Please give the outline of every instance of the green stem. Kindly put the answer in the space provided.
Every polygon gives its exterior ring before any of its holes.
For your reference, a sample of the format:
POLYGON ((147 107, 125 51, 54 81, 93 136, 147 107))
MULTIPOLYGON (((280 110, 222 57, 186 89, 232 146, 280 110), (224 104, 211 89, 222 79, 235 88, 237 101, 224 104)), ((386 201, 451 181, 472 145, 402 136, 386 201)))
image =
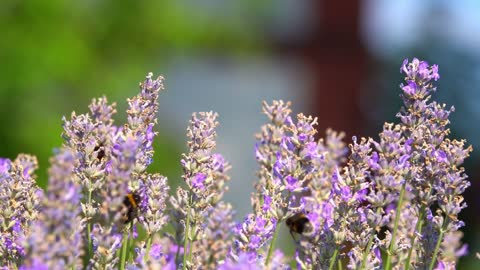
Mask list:
POLYGON ((189 200, 189 204, 187 210, 186 224, 184 225, 186 226, 185 231, 183 257, 182 270, 186 270, 187 268, 187 250, 189 241, 190 227, 190 213, 191 197, 189 200))
POLYGON ((395 244, 395 239, 398 227, 398 225, 400 217, 401 210, 403 202, 406 185, 406 181, 405 181, 402 186, 398 203, 396 211, 396 214, 394 224, 394 231, 393 231, 390 243, 388 252, 387 253, 387 258, 386 262, 385 267, 386 270, 390 270, 391 268, 391 262, 393 250, 393 248, 395 244))
POLYGON ((134 239, 133 235, 134 231, 134 228, 133 219, 130 224, 130 233, 128 239, 128 245, 129 249, 127 253, 127 261, 128 261, 132 260, 133 254, 133 243, 134 239))
POLYGON ((434 268, 437 256, 439 251, 440 245, 442 243, 444 234, 446 230, 448 223, 447 221, 448 217, 445 217, 443 223, 441 230, 440 228, 440 233, 436 244, 435 249, 433 254, 431 264, 430 262, 429 270, 431 270, 434 268))
MULTIPOLYGON (((365 268, 365 264, 369 253, 370 253, 370 250, 373 244, 373 240, 375 235, 374 229, 373 228, 371 235, 370 233, 369 241, 367 245, 366 249, 363 254, 362 259, 362 263, 360 269, 364 269, 365 268)), ((378 207, 376 213, 379 214, 381 213, 382 208, 380 207, 378 207)))
POLYGON ((370 252, 371 247, 373 243, 374 235, 376 234, 372 233, 369 238, 369 241, 365 250, 362 257, 362 263, 360 268, 361 270, 365 268, 365 266, 368 255, 370 252))
POLYGON ((405 270, 409 270, 410 266, 411 256, 413 252, 415 242, 417 233, 418 231, 418 234, 421 234, 422 232, 423 223, 426 212, 426 204, 423 204, 420 210, 420 215, 415 227, 415 231, 414 231, 410 242, 410 246, 411 246, 408 252, 408 255, 405 264, 405 270))
MULTIPOLYGON (((190 236, 192 237, 190 244, 188 256, 188 261, 190 262, 192 261, 193 247, 193 243, 197 237, 196 233, 195 235, 190 236)), ((192 224, 191 231, 192 232, 196 232, 196 228, 195 224, 192 224)))
POLYGON ((334 267, 338 254, 339 250, 338 246, 337 246, 331 259, 330 260, 329 270, 332 270, 334 267))
POLYGON ((271 256, 272 256, 276 241, 278 236, 279 226, 278 227, 279 222, 277 222, 277 226, 276 224, 272 240, 270 244, 266 260, 266 265, 269 265, 270 259, 271 261, 271 256))
POLYGON ((338 270, 342 270, 343 269, 342 260, 338 260, 337 264, 337 268, 338 270))
POLYGON ((146 252, 144 256, 144 262, 148 262, 150 249, 151 249, 152 239, 153 238, 150 234, 147 239, 146 250, 146 252))
POLYGON ((127 251, 128 243, 128 230, 125 230, 124 234, 123 232, 122 248, 120 256, 120 270, 124 270, 125 268, 127 251))
MULTIPOLYGON (((92 246, 91 231, 91 219, 92 218, 88 217, 87 222, 87 241, 88 239, 87 247, 88 257, 87 261, 88 261, 92 258, 93 254, 92 246)), ((89 187, 88 197, 87 208, 91 205, 92 195, 92 191, 89 187)))

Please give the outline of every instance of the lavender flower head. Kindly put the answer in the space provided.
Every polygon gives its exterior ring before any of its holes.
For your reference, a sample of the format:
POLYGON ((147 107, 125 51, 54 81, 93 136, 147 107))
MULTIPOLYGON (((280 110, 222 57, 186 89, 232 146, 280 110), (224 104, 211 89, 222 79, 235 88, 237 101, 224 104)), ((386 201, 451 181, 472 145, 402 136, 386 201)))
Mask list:
POLYGON ((212 112, 203 112, 193 115, 187 130, 189 152, 183 155, 181 162, 184 174, 182 176, 186 185, 186 189, 178 188, 176 196, 170 198, 174 220, 174 226, 176 230, 175 241, 179 246, 183 243, 184 251, 183 258, 182 263, 177 255, 178 262, 185 269, 194 267, 194 262, 203 262, 202 254, 203 250, 199 248, 197 241, 205 242, 214 241, 215 235, 210 230, 212 225, 225 233, 218 234, 223 237, 216 240, 225 241, 230 229, 228 223, 218 224, 208 224, 208 217, 214 213, 223 214, 227 220, 231 218, 232 212, 227 208, 225 213, 220 209, 225 206, 219 203, 226 189, 225 183, 230 179, 226 173, 230 167, 221 155, 213 152, 216 146, 215 137, 216 139, 217 114, 212 112))
POLYGON ((449 116, 454 110, 431 100, 436 89, 434 84, 440 77, 437 66, 417 59, 403 61, 400 71, 405 74, 405 83, 400 86, 403 105, 398 114, 399 123, 385 123, 377 139, 354 136, 348 145, 344 141, 344 134, 328 130, 325 138, 315 139, 317 118, 300 114, 292 118, 289 102, 277 101, 262 104, 268 120, 257 137, 254 153, 259 165, 255 190, 251 197, 252 211, 240 222, 235 221, 233 207, 222 199, 228 188, 230 166, 221 154, 215 152, 216 140, 217 114, 212 112, 194 113, 187 129, 188 151, 181 158, 184 184, 169 198, 167 178, 160 174, 147 172, 147 168, 153 161, 153 148, 159 92, 163 89, 163 77, 153 79, 150 73, 141 85, 139 94, 128 100, 127 124, 114 125, 115 104, 110 104, 105 97, 92 100, 90 112, 63 118, 63 146, 56 150, 51 162, 48 187, 44 192, 35 185, 36 158, 21 154, 13 161, 0 158, 0 269, 181 269, 185 270, 230 269, 289 269, 293 263, 299 269, 455 269, 458 259, 468 253, 468 246, 461 243, 463 222, 458 215, 466 205, 462 194, 470 186, 462 164, 473 149, 463 140, 450 139, 449 116), (285 221, 290 230, 296 249, 291 261, 276 246, 280 228, 285 221), (174 233, 165 228, 170 223, 174 233))
MULTIPOLYGON (((471 151, 471 147, 465 147, 465 142, 448 139, 448 116, 454 109, 445 110, 445 106, 429 101, 435 89, 433 82, 439 78, 437 65, 430 66, 425 62, 415 59, 410 64, 406 60, 400 70, 406 74, 406 84, 401 86, 403 92, 402 97, 405 104, 398 115, 402 123, 397 124, 385 124, 378 143, 372 139, 361 139, 359 143, 354 137, 346 166, 332 177, 330 195, 326 202, 334 207, 333 222, 321 230, 320 234, 300 241, 298 264, 305 268, 316 267, 329 268, 340 260, 349 259, 348 267, 354 269, 383 268, 387 269, 408 267, 433 269, 438 255, 440 262, 453 266, 458 258, 442 250, 443 237, 464 225, 457 217, 460 210, 465 207, 461 194, 469 184, 460 166, 471 151), (386 229, 385 238, 379 238, 380 227, 386 229), (437 213, 429 218, 428 213, 437 213), (382 257, 381 250, 386 251, 382 257)), ((315 187, 311 185, 312 194, 316 194, 315 187)), ((459 243, 452 245, 461 249, 459 243)), ((312 200, 306 196, 305 201, 312 200)), ((459 241, 458 237, 451 240, 459 241)))
POLYGON ((144 176, 140 184, 141 185, 139 191, 141 200, 140 207, 142 214, 141 220, 147 234, 151 236, 159 232, 167 222, 168 218, 166 215, 166 201, 169 188, 167 184, 167 178, 158 174, 151 175, 149 174, 144 176))
POLYGON ((233 256, 237 257, 242 253, 256 253, 257 260, 261 260, 266 265, 270 265, 273 254, 275 241, 278 233, 278 227, 281 222, 299 212, 300 203, 299 198, 305 190, 305 184, 312 180, 318 169, 316 165, 321 158, 317 142, 314 141, 316 118, 299 114, 295 123, 290 115, 290 104, 282 101, 275 101, 270 105, 264 102, 263 109, 270 122, 262 127, 261 133, 256 137, 259 141, 255 148, 256 158, 260 165, 260 169, 257 173, 259 180, 255 187, 257 192, 252 197, 254 213, 248 215, 238 229, 233 256), (268 251, 262 248, 271 240, 268 251))
POLYGON ((85 248, 90 268, 97 269, 111 268, 124 263, 117 257, 117 252, 122 245, 122 237, 128 226, 123 225, 121 220, 125 217, 141 216, 140 220, 150 234, 157 233, 166 222, 166 218, 163 214, 165 207, 164 203, 168 189, 165 178, 157 174, 148 176, 144 171, 152 161, 153 152, 152 143, 155 133, 152 128, 157 123, 156 116, 158 105, 158 93, 163 87, 163 78, 153 79, 150 73, 144 83, 140 84, 140 94, 128 100, 128 124, 121 127, 114 126, 112 117, 115 112, 115 104, 108 104, 106 98, 94 99, 90 107, 91 114, 77 115, 73 112, 70 120, 64 119, 64 133, 65 145, 57 159, 53 161, 52 173, 47 197, 44 203, 45 210, 37 224, 36 238, 32 238, 31 255, 37 259, 27 261, 24 267, 37 263, 59 268, 66 267, 75 267, 82 264, 81 257, 85 248), (142 205, 136 210, 119 211, 124 205, 126 194, 137 191, 142 198, 142 205), (43 248, 47 245, 54 246, 63 242, 75 241, 75 245, 70 245, 73 250, 67 253, 65 249, 43 248), (56 208, 60 202, 66 206, 60 214, 56 208), (55 233, 61 233, 62 237, 48 238, 55 233), (47 241, 40 243, 39 237, 46 236, 47 241), (84 246, 79 239, 88 239, 84 246), (64 196, 69 196, 69 201, 64 203, 64 196), (48 243, 59 239, 62 241, 55 243, 48 243), (61 231, 52 231, 52 227, 61 231), (67 261, 65 255, 70 254, 67 261))
POLYGON ((0 265, 10 268, 17 268, 23 260, 26 254, 27 240, 30 236, 32 232, 31 223, 37 219, 40 199, 42 192, 36 185, 34 171, 38 167, 36 158, 30 155, 20 154, 13 162, 7 159, 0 159, 0 258, 0 265))
POLYGON ((420 215, 415 223, 419 224, 415 229, 418 234, 422 232, 422 224, 426 222, 425 235, 434 239, 423 237, 417 245, 412 237, 410 249, 417 252, 412 260, 412 265, 422 267, 427 264, 431 269, 435 264, 435 259, 439 256, 439 261, 455 263, 459 256, 448 256, 441 244, 445 237, 456 231, 463 226, 463 222, 458 219, 458 214, 466 205, 461 195, 470 184, 467 180, 462 164, 472 150, 472 146, 466 146, 466 141, 447 138, 450 133, 448 126, 449 122, 448 118, 455 108, 445 109, 445 105, 438 104, 434 101, 430 102, 432 92, 436 90, 432 82, 439 79, 438 66, 434 65, 430 66, 425 62, 414 58, 411 63, 404 61, 401 71, 405 73, 407 83, 414 85, 415 91, 410 91, 403 86, 404 93, 403 98, 405 106, 398 115, 402 122, 402 126, 406 140, 405 148, 410 151, 408 165, 410 173, 408 179, 411 186, 411 194, 407 194, 407 200, 413 202, 412 207, 419 207, 420 215), (426 243, 435 239, 437 244, 433 246, 426 243), (431 219, 425 219, 430 212, 435 214, 431 219), (421 255, 428 254, 427 258, 421 255))
POLYGON ((84 220, 81 217, 81 210, 80 203, 81 197, 79 185, 73 182, 73 163, 74 156, 69 152, 61 149, 51 160, 51 167, 49 171, 49 181, 48 190, 40 203, 42 211, 39 214, 39 218, 32 225, 33 231, 30 237, 29 242, 30 249, 28 259, 23 265, 23 269, 37 269, 38 265, 42 265, 49 269, 55 269, 78 268, 82 267, 82 259, 84 248, 82 234, 85 228, 84 220))

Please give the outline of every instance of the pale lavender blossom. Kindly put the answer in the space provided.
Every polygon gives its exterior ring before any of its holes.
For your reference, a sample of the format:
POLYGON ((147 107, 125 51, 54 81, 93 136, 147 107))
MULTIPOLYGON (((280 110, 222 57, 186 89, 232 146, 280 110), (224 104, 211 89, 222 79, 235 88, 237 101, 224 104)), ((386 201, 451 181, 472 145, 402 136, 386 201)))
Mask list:
POLYGON ((111 118, 116 111, 115 104, 109 105, 106 98, 94 99, 90 105, 91 115, 87 114, 77 115, 73 112, 70 120, 64 119, 64 137, 67 149, 75 156, 75 181, 81 184, 84 195, 82 201, 82 211, 87 221, 88 230, 92 229, 90 220, 94 219, 97 215, 101 215, 104 225, 118 219, 118 209, 121 205, 125 195, 138 189, 140 176, 151 162, 153 153, 152 142, 155 132, 151 129, 156 122, 156 116, 158 105, 158 92, 163 89, 163 78, 152 79, 152 74, 149 74, 144 82, 140 84, 140 94, 128 100, 129 106, 127 111, 128 117, 128 124, 120 127, 114 126, 111 118))
POLYGON ((226 259, 233 245, 233 236, 236 223, 234 220, 234 212, 231 205, 222 201, 221 201, 206 213, 206 223, 204 226, 203 236, 193 243, 194 246, 195 256, 192 258, 194 269, 200 270, 215 269, 226 259))
POLYGON ((77 115, 72 113, 71 119, 64 118, 64 129, 65 149, 72 154, 73 174, 71 178, 74 184, 78 184, 81 188, 81 203, 82 215, 86 224, 86 230, 82 232, 87 238, 86 248, 91 267, 112 267, 118 263, 116 251, 120 246, 119 237, 127 227, 122 224, 125 217, 134 218, 145 211, 146 217, 142 219, 148 227, 149 232, 153 233, 158 232, 165 222, 163 214, 164 208, 160 203, 154 207, 145 207, 135 213, 129 214, 120 211, 124 206, 125 196, 129 193, 135 193, 148 183, 150 192, 142 192, 144 203, 164 201, 168 189, 165 184, 166 179, 158 175, 150 176, 145 174, 146 167, 152 162, 153 151, 152 144, 155 133, 152 127, 157 123, 156 114, 158 110, 158 93, 163 87, 163 78, 152 79, 152 74, 149 74, 144 82, 140 84, 140 94, 128 100, 128 124, 118 127, 114 125, 112 117, 115 112, 115 104, 109 105, 106 98, 94 99, 90 107, 91 114, 77 115), (161 193, 163 198, 151 198, 161 193))
POLYGON ((468 246, 461 243, 463 222, 459 218, 460 211, 467 206, 461 194, 470 186, 462 165, 472 149, 464 140, 449 139, 449 116, 455 110, 431 101, 435 81, 439 80, 438 66, 416 59, 404 61, 400 69, 405 75, 405 82, 400 87, 404 104, 397 116, 400 123, 385 123, 377 139, 354 136, 348 146, 343 142, 344 134, 328 130, 324 139, 315 139, 317 118, 300 114, 292 118, 290 104, 279 101, 262 104, 269 123, 261 127, 253 153, 259 165, 254 193, 251 198, 253 211, 240 222, 235 221, 233 207, 221 199, 228 188, 230 166, 221 154, 215 152, 216 140, 217 114, 212 112, 194 113, 187 130, 188 150, 182 157, 184 187, 177 188, 175 196, 169 197, 167 179, 158 173, 147 173, 146 169, 153 161, 153 144, 158 107, 158 95, 163 86, 163 78, 152 79, 151 72, 140 86, 140 94, 128 100, 126 125, 114 125, 115 104, 109 104, 105 97, 92 100, 89 113, 77 115, 74 111, 63 123, 64 144, 51 160, 48 189, 43 193, 35 184, 36 158, 20 154, 15 161, 0 158, 0 269, 153 269, 226 270, 245 269, 286 270, 294 262, 298 269, 455 269, 459 258, 468 253, 468 246), (290 227, 296 249, 291 262, 275 247, 280 225, 294 216, 300 216, 303 223, 290 227), (171 224, 174 231, 172 235, 166 232, 166 224, 171 224))
POLYGON ((171 239, 165 237, 161 238, 156 235, 153 239, 152 244, 148 252, 146 246, 139 246, 135 248, 135 256, 134 261, 127 264, 126 269, 135 269, 169 270, 173 270, 177 269, 175 259, 177 252, 183 253, 183 250, 172 242, 171 239))
POLYGON ((82 268, 82 257, 84 254, 83 232, 85 228, 81 215, 80 198, 81 200, 80 186, 73 182, 74 158, 70 152, 60 149, 51 160, 51 166, 49 170, 49 178, 48 189, 45 195, 41 199, 41 211, 38 219, 32 225, 33 232, 29 239, 30 252, 27 260, 24 262, 23 269, 38 269, 39 264, 51 269, 82 268))
MULTIPOLYGON (((319 163, 321 169, 319 174, 309 183, 310 195, 301 198, 305 205, 304 210, 313 226, 314 231, 299 241, 296 256, 298 266, 307 269, 328 269, 335 266, 337 261, 350 258, 350 264, 357 265, 352 268, 360 267, 362 254, 362 250, 366 248, 369 242, 369 234, 370 228, 367 222, 366 213, 369 208, 364 208, 365 194, 369 186, 368 177, 368 162, 371 149, 369 140, 363 139, 358 143, 355 137, 350 147, 350 154, 347 158, 348 164, 342 169, 338 169, 339 163, 334 167, 328 163, 319 163), (355 245, 359 245, 363 249, 355 250, 355 245), (358 261, 359 265, 352 263, 353 260, 358 261), (346 249, 347 245, 352 247, 346 249)), ((327 150, 325 157, 332 155, 327 150)))
POLYGON ((158 174, 148 175, 142 177, 139 191, 138 191, 141 201, 139 206, 142 213, 141 222, 146 231, 147 235, 151 236, 159 232, 167 222, 168 218, 166 214, 166 199, 168 195, 169 188, 167 184, 167 178, 158 174))
POLYGON ((235 260, 231 259, 229 259, 218 268, 218 270, 258 270, 262 269, 259 265, 255 263, 255 255, 247 253, 242 253, 238 255, 238 256, 235 260))
MULTIPOLYGON (((418 258, 420 267, 421 261, 425 261, 421 254, 432 254, 434 259, 428 257, 430 270, 434 265, 435 259, 439 254, 441 262, 456 261, 459 257, 452 257, 446 258, 441 244, 445 235, 457 231, 464 223, 458 220, 458 214, 466 205, 461 195, 470 184, 461 165, 472 150, 471 146, 466 146, 465 140, 448 139, 450 132, 448 128, 449 122, 448 118, 455 108, 445 109, 445 104, 441 105, 434 101, 430 102, 431 95, 436 89, 432 82, 440 78, 437 65, 429 66, 426 62, 415 59, 410 63, 406 60, 401 69, 406 75, 405 81, 417 84, 417 90, 414 94, 406 93, 402 96, 404 102, 404 106, 398 115, 402 122, 403 135, 409 143, 405 148, 409 155, 409 163, 406 167, 409 171, 405 178, 410 181, 407 186, 407 193, 406 200, 412 202, 411 207, 418 207, 418 218, 415 235, 422 234, 422 225, 425 224, 438 233, 435 247, 431 245, 424 246, 420 243, 426 243, 425 238, 417 244, 414 237, 407 237, 411 239, 411 250, 418 253, 411 257, 418 258), (436 215, 431 219, 425 219, 430 210, 436 215), (438 204, 438 208, 433 205, 438 204)), ((412 264, 415 264, 415 259, 411 259, 412 264)))
POLYGON ((32 231, 31 225, 38 217, 40 203, 40 199, 43 195, 42 190, 36 185, 34 172, 38 166, 36 158, 29 155, 21 154, 13 161, 6 159, 0 159, 0 261, 0 265, 9 268, 16 268, 20 266, 25 257, 26 253, 28 239, 31 235, 32 231))
POLYGON ((279 225, 285 220, 299 212, 300 205, 299 196, 306 191, 305 184, 310 181, 318 171, 317 164, 322 157, 317 143, 314 138, 317 131, 314 127, 318 119, 308 116, 299 113, 295 122, 290 115, 290 104, 282 101, 273 101, 272 104, 263 103, 263 111, 267 116, 269 123, 261 127, 261 133, 257 135, 258 142, 255 147, 255 155, 260 166, 257 173, 258 181, 255 185, 256 193, 252 195, 253 213, 248 215, 238 229, 233 257, 243 252, 254 252, 265 259, 264 265, 270 266, 279 225), (269 242, 268 251, 266 246, 269 242))
POLYGON ((122 244, 122 235, 115 232, 114 228, 110 226, 105 228, 100 225, 99 223, 94 224, 92 232, 93 254, 92 258, 90 260, 88 268, 97 270, 98 269, 114 269, 117 267, 120 260, 116 253, 120 248, 122 244))
POLYGON ((272 257, 271 261, 267 266, 263 262, 263 257, 259 256, 254 252, 242 252, 237 255, 235 259, 228 259, 216 269, 221 270, 281 270, 287 270, 291 268, 284 262, 286 262, 285 258, 283 254, 280 250, 275 250, 272 257))
POLYGON ((347 165, 336 173, 332 173, 333 166, 328 163, 329 151, 324 151, 318 164, 320 173, 309 184, 311 196, 302 197, 303 207, 314 228, 314 234, 303 238, 298 243, 296 259, 298 264, 302 269, 317 268, 332 268, 332 258, 349 260, 348 267, 354 269, 398 268, 406 265, 418 268, 432 266, 437 255, 446 256, 440 258, 442 265, 454 265, 459 256, 466 253, 459 243, 459 237, 451 238, 456 244, 447 245, 455 248, 447 250, 441 238, 459 229, 464 224, 457 219, 458 213, 466 206, 460 194, 470 185, 460 166, 471 150, 470 146, 465 148, 465 142, 448 139, 448 116, 454 109, 445 110, 445 106, 430 101, 430 94, 436 90, 432 82, 439 79, 438 66, 429 66, 426 62, 415 59, 410 63, 404 62, 401 69, 406 75, 406 84, 402 85, 404 106, 398 115, 402 123, 397 124, 385 124, 378 143, 372 139, 361 139, 359 144, 354 137, 347 165), (334 209, 333 223, 326 222, 325 209, 334 209), (378 236, 379 228, 386 228, 386 236, 382 240, 378 236), (387 249, 387 261, 383 262, 379 252, 387 249), (332 255, 332 247, 336 251, 332 255))
MULTIPOLYGON (((184 245, 184 250, 189 252, 177 257, 177 265, 182 265, 183 269, 194 267, 194 262, 205 251, 197 245, 195 241, 203 241, 204 244, 214 240, 208 232, 208 223, 209 215, 222 209, 215 210, 223 195, 226 190, 225 182, 229 180, 227 173, 229 166, 221 155, 213 152, 216 145, 215 139, 216 139, 217 114, 212 112, 202 112, 197 114, 193 114, 187 131, 189 152, 183 155, 181 162, 184 174, 182 176, 186 185, 186 189, 182 188, 178 188, 175 197, 170 197, 170 203, 172 207, 173 224, 175 228, 175 238, 177 245, 184 245)), ((225 230, 229 230, 228 222, 219 227, 225 230)), ((228 212, 227 219, 231 218, 228 212)))

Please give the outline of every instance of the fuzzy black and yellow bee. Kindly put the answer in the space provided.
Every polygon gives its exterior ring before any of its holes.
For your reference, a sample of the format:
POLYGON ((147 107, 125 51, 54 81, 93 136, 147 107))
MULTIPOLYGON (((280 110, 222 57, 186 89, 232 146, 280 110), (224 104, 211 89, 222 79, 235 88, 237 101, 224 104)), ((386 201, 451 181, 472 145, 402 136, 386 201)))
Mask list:
POLYGON ((132 222, 138 215, 138 210, 140 202, 140 197, 137 193, 133 192, 132 193, 128 193, 125 197, 123 201, 123 205, 124 209, 122 211, 122 221, 126 224, 132 222))
POLYGON ((296 240, 293 233, 295 233, 307 236, 311 234, 314 230, 313 226, 309 219, 308 218, 305 213, 301 212, 299 212, 288 218, 287 218, 285 222, 287 226, 290 230, 290 233, 295 240, 296 240))

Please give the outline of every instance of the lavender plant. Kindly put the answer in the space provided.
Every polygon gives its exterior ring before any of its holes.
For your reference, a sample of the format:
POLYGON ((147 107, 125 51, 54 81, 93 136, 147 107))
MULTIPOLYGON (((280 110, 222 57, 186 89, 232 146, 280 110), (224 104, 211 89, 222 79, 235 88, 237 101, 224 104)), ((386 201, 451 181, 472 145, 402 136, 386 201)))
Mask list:
MULTIPOLYGON (((229 220, 232 213, 229 206, 218 204, 225 191, 225 182, 230 178, 225 174, 229 166, 221 155, 213 152, 216 144, 215 140, 216 134, 215 127, 219 124, 216 120, 217 114, 212 112, 192 114, 192 119, 187 130, 189 153, 183 155, 181 162, 184 172, 183 178, 186 184, 186 189, 181 188, 177 189, 176 197, 170 197, 173 214, 179 222, 175 222, 176 232, 175 240, 178 246, 183 242, 182 269, 208 269, 208 265, 215 264, 213 257, 220 254, 205 253, 205 247, 199 247, 197 242, 201 240, 214 251, 215 249, 213 241, 226 241, 227 239, 215 239, 215 233, 210 230, 218 227, 218 236, 223 237, 228 236, 229 228, 229 220), (208 224, 208 216, 221 214, 227 220, 220 220, 215 223, 208 224)), ((176 258, 180 257, 177 251, 176 258)))
POLYGON ((5 268, 16 268, 22 261, 26 254, 26 248, 28 239, 32 233, 32 228, 31 224, 37 220, 39 212, 39 203, 41 195, 41 191, 36 185, 34 171, 38 167, 36 158, 30 155, 20 154, 13 162, 7 159, 0 159, 0 260, 0 264, 5 268))
POLYGON ((222 199, 227 189, 229 165, 221 154, 215 152, 216 140, 217 114, 212 112, 194 113, 187 129, 188 151, 181 158, 184 184, 170 197, 167 178, 157 173, 147 173, 146 169, 153 161, 153 148, 159 92, 163 89, 163 77, 153 79, 150 73, 140 85, 140 94, 128 100, 127 123, 119 126, 114 124, 115 104, 109 104, 105 97, 92 100, 89 113, 64 118, 64 142, 51 160, 48 188, 45 192, 36 186, 33 172, 37 167, 36 158, 21 154, 13 161, 0 158, 0 269, 258 269, 290 269, 292 263, 299 269, 454 269, 459 258, 467 253, 466 245, 461 244, 463 222, 457 216, 466 206, 462 194, 469 185, 462 164, 472 150, 463 140, 449 139, 448 118, 452 110, 431 100, 435 81, 439 79, 438 66, 415 59, 402 63, 401 72, 405 74, 405 84, 401 85, 401 97, 404 104, 397 115, 399 123, 385 123, 378 139, 353 137, 349 146, 343 140, 345 134, 327 130, 325 139, 315 139, 317 118, 300 114, 292 118, 290 103, 279 101, 263 104, 263 111, 268 120, 257 136, 255 157, 259 165, 254 192, 251 197, 252 211, 241 222, 236 222, 233 207, 222 199), (286 256, 276 247, 279 230, 283 223, 288 223, 296 248, 293 258, 286 256))

